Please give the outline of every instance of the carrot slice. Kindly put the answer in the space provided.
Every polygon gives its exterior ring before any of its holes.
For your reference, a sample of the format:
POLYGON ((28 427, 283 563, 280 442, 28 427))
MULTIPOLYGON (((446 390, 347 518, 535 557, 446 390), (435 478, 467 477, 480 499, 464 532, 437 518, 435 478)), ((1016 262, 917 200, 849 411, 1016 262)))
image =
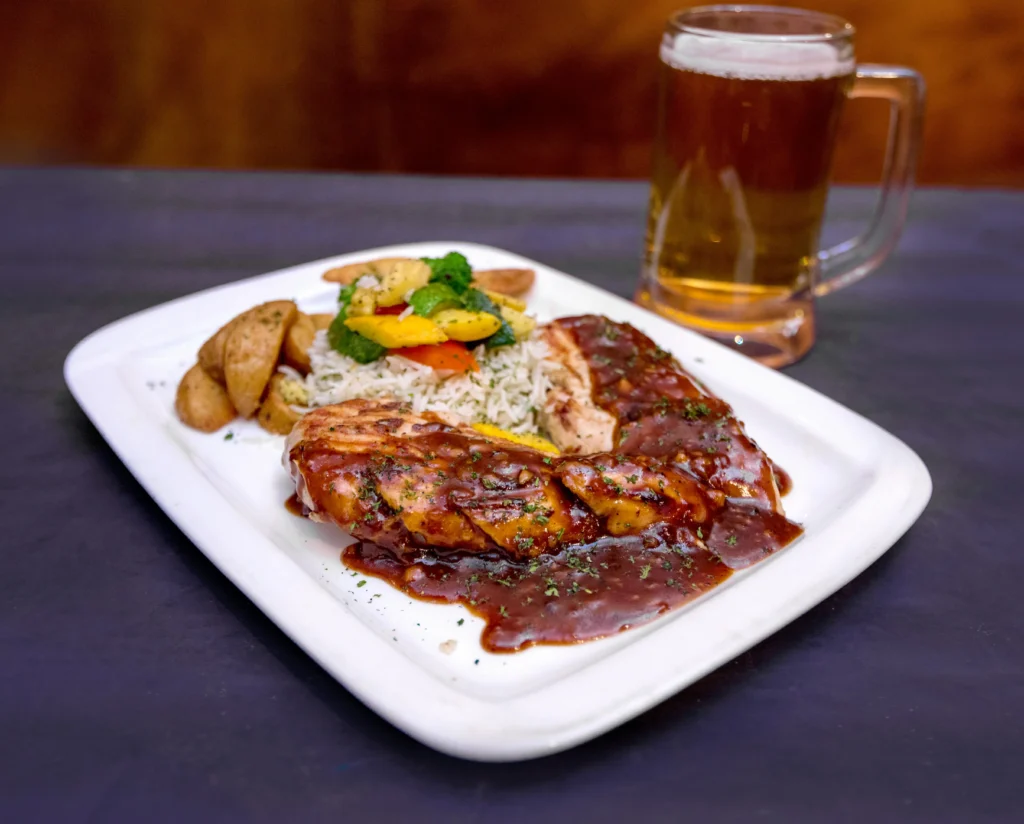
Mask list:
POLYGON ((450 340, 439 344, 424 345, 400 348, 389 350, 389 354, 400 356, 440 371, 463 372, 479 371, 479 366, 472 354, 465 345, 456 341, 450 340))

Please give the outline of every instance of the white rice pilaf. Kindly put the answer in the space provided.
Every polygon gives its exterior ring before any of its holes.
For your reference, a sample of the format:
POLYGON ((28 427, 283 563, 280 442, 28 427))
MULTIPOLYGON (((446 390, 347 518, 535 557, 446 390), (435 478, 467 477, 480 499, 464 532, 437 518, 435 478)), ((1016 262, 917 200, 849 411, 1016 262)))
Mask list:
POLYGON ((414 411, 436 411, 453 413, 470 423, 488 423, 518 434, 539 434, 537 414, 550 387, 550 374, 558 366, 548 358, 547 346, 535 336, 514 345, 488 350, 481 346, 473 351, 480 368, 479 372, 442 378, 431 368, 397 356, 389 356, 368 364, 360 364, 330 348, 324 331, 319 331, 309 352, 312 368, 305 380, 309 406, 316 407, 358 398, 389 398, 410 402, 414 411))

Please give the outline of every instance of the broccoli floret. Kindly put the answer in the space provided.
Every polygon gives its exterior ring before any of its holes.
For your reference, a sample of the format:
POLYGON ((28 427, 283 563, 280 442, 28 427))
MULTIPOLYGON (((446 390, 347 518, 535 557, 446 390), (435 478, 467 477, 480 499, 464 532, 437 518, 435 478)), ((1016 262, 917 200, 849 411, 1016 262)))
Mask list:
POLYGON ((443 283, 447 285, 457 294, 462 294, 468 289, 472 279, 472 270, 467 260, 461 253, 451 252, 440 258, 422 258, 423 261, 429 265, 432 271, 430 282, 435 283, 443 283))
POLYGON ((413 309, 414 313, 423 317, 428 317, 438 311, 449 308, 458 308, 462 306, 462 301, 453 289, 445 283, 439 282, 433 282, 416 290, 410 297, 409 304, 413 309))
POLYGON ((328 342, 334 350, 362 364, 373 362, 383 356, 387 352, 386 348, 345 326, 347 311, 347 305, 343 305, 327 330, 328 342))

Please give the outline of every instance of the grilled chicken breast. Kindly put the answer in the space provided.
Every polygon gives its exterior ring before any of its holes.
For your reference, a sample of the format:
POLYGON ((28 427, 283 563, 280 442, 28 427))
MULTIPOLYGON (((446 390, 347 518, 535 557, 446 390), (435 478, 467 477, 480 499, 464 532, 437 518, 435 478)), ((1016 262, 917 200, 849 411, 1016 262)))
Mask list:
POLYGON ((540 421, 558 447, 565 452, 585 454, 612 451, 617 421, 613 415, 594 404, 590 366, 569 331, 555 322, 541 328, 540 333, 549 350, 549 357, 560 366, 551 376, 552 387, 540 412, 540 421))
POLYGON ((782 514, 781 496, 772 462, 746 432, 728 404, 711 393, 671 356, 633 326, 590 315, 555 320, 541 331, 559 368, 552 377, 554 386, 543 409, 541 419, 557 446, 567 452, 613 451, 632 456, 642 455, 664 459, 731 497, 747 498, 782 514))
POLYGON ((605 535, 638 535, 656 523, 693 531, 725 506, 725 495, 698 482, 688 471, 654 457, 607 454, 560 457, 498 439, 487 438, 468 426, 434 413, 413 413, 408 405, 395 402, 355 400, 314 410, 298 421, 288 438, 283 461, 295 483, 298 496, 312 519, 335 522, 355 536, 399 553, 422 548, 464 552, 502 552, 517 560, 558 551, 565 546, 590 543, 605 535))

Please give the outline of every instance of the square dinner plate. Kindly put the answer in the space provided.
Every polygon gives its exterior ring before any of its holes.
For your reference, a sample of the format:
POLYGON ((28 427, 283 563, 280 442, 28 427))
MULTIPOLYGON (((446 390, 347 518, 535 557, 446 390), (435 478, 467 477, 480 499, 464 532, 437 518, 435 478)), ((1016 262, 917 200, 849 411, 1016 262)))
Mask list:
POLYGON ((185 297, 115 322, 79 342, 65 362, 65 379, 76 400, 134 476, 199 549, 289 636, 361 701, 416 739, 445 753, 477 760, 508 761, 546 755, 586 741, 636 716, 757 643, 836 591, 883 554, 915 521, 931 496, 931 476, 918 456, 888 432, 800 383, 593 286, 531 260, 495 248, 460 242, 433 242, 381 248, 305 264, 185 297), (731 578, 695 601, 644 626, 601 640, 574 645, 533 647, 515 654, 489 654, 479 644, 483 622, 460 606, 416 602, 381 581, 356 575, 342 564, 339 551, 352 540, 338 528, 294 517, 283 506, 292 489, 281 464, 283 441, 242 420, 213 436, 192 431, 177 421, 172 404, 177 383, 205 339, 235 314, 269 299, 294 298, 306 312, 329 311, 336 305, 337 286, 320 280, 328 267, 383 256, 440 256, 454 248, 464 253, 475 268, 532 267, 538 272, 528 305, 541 322, 569 314, 598 313, 639 327, 730 404, 765 451, 793 476, 794 490, 784 501, 788 516, 805 527, 805 534, 788 548, 731 578))

